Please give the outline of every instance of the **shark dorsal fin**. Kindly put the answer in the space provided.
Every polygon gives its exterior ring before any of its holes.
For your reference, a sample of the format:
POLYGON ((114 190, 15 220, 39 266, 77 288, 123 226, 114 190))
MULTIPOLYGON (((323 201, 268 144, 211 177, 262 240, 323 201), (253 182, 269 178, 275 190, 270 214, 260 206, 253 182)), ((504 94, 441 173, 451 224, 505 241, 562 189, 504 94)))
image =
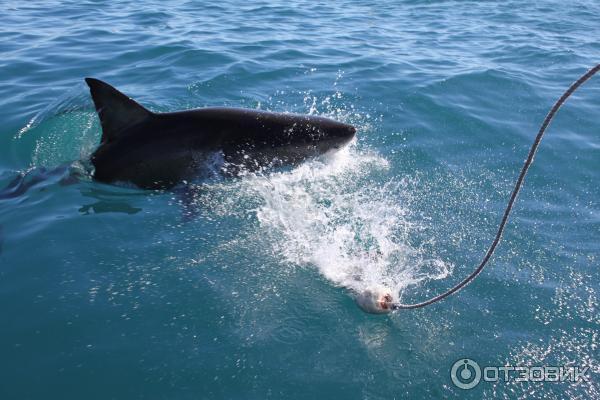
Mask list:
POLYGON ((107 83, 93 78, 84 78, 89 87, 94 104, 100 119, 103 133, 101 143, 107 143, 117 138, 128 128, 139 123, 152 115, 151 112, 107 83))

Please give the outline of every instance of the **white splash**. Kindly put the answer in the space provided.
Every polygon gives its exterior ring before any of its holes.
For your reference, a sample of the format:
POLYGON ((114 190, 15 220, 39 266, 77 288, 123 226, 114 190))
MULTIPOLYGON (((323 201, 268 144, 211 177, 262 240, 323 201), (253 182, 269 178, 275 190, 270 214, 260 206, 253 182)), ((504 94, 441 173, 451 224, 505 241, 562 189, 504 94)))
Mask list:
POLYGON ((441 279, 449 274, 451 266, 440 260, 426 256, 423 250, 410 245, 410 234, 419 227, 409 221, 406 210, 403 205, 410 194, 407 189, 407 183, 403 180, 381 184, 375 175, 384 173, 389 168, 387 160, 376 154, 360 152, 354 143, 338 152, 305 163, 290 171, 273 173, 266 176, 258 175, 246 176, 243 180, 245 189, 257 194, 261 204, 256 210, 257 217, 275 252, 291 265, 316 266, 321 274, 336 285, 359 291, 378 285, 384 285, 398 293, 408 285, 417 283, 424 279, 441 279))

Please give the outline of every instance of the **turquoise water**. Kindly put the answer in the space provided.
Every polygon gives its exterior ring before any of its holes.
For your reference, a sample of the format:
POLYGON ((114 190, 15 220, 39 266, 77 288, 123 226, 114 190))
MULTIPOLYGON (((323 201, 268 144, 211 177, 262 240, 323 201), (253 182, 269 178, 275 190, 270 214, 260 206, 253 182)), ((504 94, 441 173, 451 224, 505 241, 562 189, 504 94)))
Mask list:
POLYGON ((266 399, 348 398, 353 399, 429 398, 600 398, 599 273, 600 244, 599 135, 600 80, 595 77, 570 99, 551 126, 528 177, 501 246, 482 276, 459 294, 428 308, 382 316, 367 315, 355 306, 351 291, 380 283, 394 288, 405 302, 422 300, 451 286, 474 268, 491 240, 513 184, 536 131, 553 101, 585 70, 600 61, 600 6, 594 1, 489 2, 437 1, 385 2, 245 2, 224 0, 213 4, 170 0, 145 2, 4 2, 0 32, 0 188, 27 172, 22 192, 0 200, 0 398, 5 399, 266 399), (358 139, 339 153, 307 162, 295 168, 233 179, 213 179, 190 186, 192 212, 177 192, 150 192, 68 178, 99 142, 100 128, 83 77, 102 78, 157 112, 220 105, 323 115, 357 125, 358 139), (454 361, 467 357, 487 366, 590 366, 586 381, 578 383, 482 382, 472 390, 457 389, 449 375, 454 361))

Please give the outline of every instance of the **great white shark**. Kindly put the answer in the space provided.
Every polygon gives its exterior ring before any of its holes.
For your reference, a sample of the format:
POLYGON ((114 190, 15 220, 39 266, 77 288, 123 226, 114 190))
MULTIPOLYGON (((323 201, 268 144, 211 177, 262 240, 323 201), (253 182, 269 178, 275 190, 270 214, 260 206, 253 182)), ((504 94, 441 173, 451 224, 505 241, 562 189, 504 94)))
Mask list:
POLYGON ((214 107, 163 113, 152 112, 105 82, 92 78, 86 78, 96 110, 100 118, 102 133, 100 144, 90 158, 94 168, 93 179, 107 183, 120 182, 129 182, 146 189, 169 188, 196 176, 205 163, 206 155, 215 152, 220 153, 227 164, 242 165, 248 168, 276 164, 295 164, 309 157, 314 157, 347 144, 355 135, 356 129, 351 125, 320 116, 270 112, 250 109, 214 107))

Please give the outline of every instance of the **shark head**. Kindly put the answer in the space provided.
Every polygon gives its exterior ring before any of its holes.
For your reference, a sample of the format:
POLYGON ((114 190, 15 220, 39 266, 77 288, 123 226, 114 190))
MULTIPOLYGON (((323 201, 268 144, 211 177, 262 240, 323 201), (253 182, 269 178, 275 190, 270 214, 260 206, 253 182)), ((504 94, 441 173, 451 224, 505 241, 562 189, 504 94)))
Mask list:
POLYGON ((354 137, 356 133, 356 128, 352 125, 336 121, 331 119, 319 117, 313 117, 312 123, 315 124, 315 127, 321 134, 314 137, 315 144, 324 151, 327 151, 333 149, 338 149, 351 141, 354 137))

